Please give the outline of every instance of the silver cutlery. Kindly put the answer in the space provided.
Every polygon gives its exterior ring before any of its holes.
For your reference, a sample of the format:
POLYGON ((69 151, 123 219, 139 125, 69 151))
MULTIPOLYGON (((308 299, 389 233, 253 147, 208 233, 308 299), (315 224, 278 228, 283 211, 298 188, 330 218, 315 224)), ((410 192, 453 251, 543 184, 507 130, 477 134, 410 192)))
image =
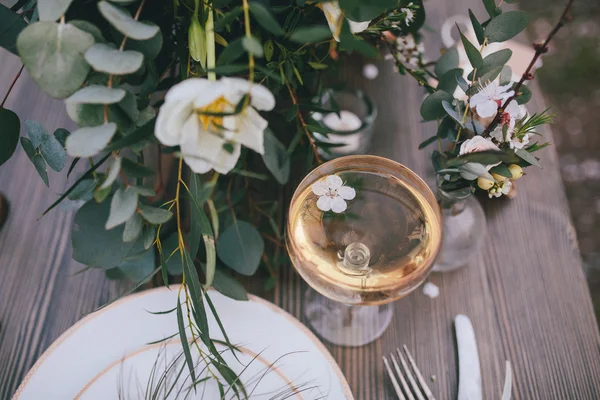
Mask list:
POLYGON ((399 400, 436 400, 419 370, 413 358, 404 344, 403 350, 408 362, 406 361, 400 348, 396 348, 396 354, 390 353, 389 358, 393 367, 385 356, 383 356, 383 361, 391 381, 399 400))

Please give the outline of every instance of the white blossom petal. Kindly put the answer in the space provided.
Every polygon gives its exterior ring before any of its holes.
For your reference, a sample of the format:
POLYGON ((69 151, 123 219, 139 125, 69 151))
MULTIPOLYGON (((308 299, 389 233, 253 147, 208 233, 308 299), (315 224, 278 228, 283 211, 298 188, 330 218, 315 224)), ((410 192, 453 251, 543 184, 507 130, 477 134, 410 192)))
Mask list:
POLYGON ((354 199, 356 195, 356 190, 348 186, 343 186, 338 189, 338 196, 345 200, 350 200, 354 199))
POLYGON ((324 211, 328 211, 331 209, 331 205, 332 199, 328 196, 322 196, 318 199, 317 204, 317 206, 320 210, 324 211))
POLYGON ((342 186, 343 182, 341 178, 339 176, 335 175, 330 175, 326 177, 325 182, 329 189, 338 189, 342 186))
POLYGON ((478 115, 484 118, 492 117, 497 113, 498 107, 497 103, 495 101, 491 100, 487 100, 478 104, 476 107, 476 111, 478 115))
POLYGON ((371 21, 357 22, 347 19, 350 29, 353 34, 362 32, 368 28, 370 24, 371 21))
POLYGON ((346 201, 339 196, 335 196, 331 201, 331 210, 336 213, 340 213, 345 211, 347 207, 346 201))
POLYGON ((315 195, 320 196, 324 196, 330 191, 324 181, 320 180, 319 180, 312 185, 312 191, 315 195))
POLYGON ((257 109, 260 110, 268 111, 273 109, 275 105, 275 99, 272 93, 263 85, 256 83, 250 83, 248 80, 240 78, 223 78, 219 81, 226 85, 225 96, 228 101, 235 106, 246 94, 250 93, 251 105, 257 109))
POLYGON ((165 102, 178 101, 191 101, 196 98, 199 94, 203 93, 210 94, 211 90, 206 90, 211 86, 211 82, 206 79, 200 78, 189 78, 171 87, 165 96, 165 102))
MULTIPOLYGON (((201 108, 206 107, 224 95, 225 89, 223 85, 220 81, 215 82, 211 82, 207 85, 201 90, 197 92, 194 101, 194 106, 197 108, 201 108)), ((222 111, 226 112, 233 111, 234 107, 230 105, 228 108, 222 111)))

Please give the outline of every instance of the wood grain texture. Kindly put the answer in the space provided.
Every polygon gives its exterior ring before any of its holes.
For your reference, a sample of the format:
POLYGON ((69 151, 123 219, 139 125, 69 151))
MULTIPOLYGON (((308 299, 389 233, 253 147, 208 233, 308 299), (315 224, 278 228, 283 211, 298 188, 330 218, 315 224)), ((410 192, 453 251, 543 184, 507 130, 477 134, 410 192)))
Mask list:
MULTIPOLYGON (((404 344, 408 346, 425 376, 437 376, 430 386, 438 399, 455 399, 457 394, 457 364, 452 321, 457 313, 465 313, 472 319, 479 344, 485 399, 498 399, 504 379, 504 360, 510 360, 514 369, 513 399, 600 399, 600 339, 581 265, 580 257, 559 172, 556 151, 551 147, 540 152, 545 170, 529 168, 527 177, 518 184, 519 196, 513 201, 485 201, 488 223, 485 247, 473 265, 451 273, 431 275, 430 280, 440 287, 441 295, 433 301, 417 291, 396 303, 393 323, 380 340, 362 348, 329 347, 345 374, 357 399, 395 399, 383 370, 381 356, 404 344)), ((120 289, 96 270, 74 275, 82 266, 71 260, 70 231, 73 216, 69 210, 56 210, 40 220, 35 220, 65 187, 64 175, 50 172, 51 190, 45 187, 22 151, 0 170, 0 189, 11 203, 11 214, 0 235, 0 398, 8 400, 33 363, 56 338, 85 314, 116 295, 120 289)), ((421 124, 418 110, 424 93, 411 79, 397 75, 390 62, 379 62, 380 75, 374 82, 361 79, 360 64, 347 69, 345 79, 366 90, 375 99, 379 109, 372 152, 399 161, 423 176, 430 174, 429 151, 416 151, 419 142, 435 133, 432 124, 421 124)), ((24 72, 6 105, 24 119, 41 120, 48 129, 70 125, 62 102, 46 98, 24 72)), ((306 286, 292 268, 282 268, 279 287, 267 297, 302 320, 302 300, 306 286)), ((470 6, 479 15, 485 15, 477 0, 445 1, 427 1, 428 25, 438 27, 447 16, 463 12, 470 6)), ((20 65, 14 56, 2 52, 0 56, 0 93, 4 93, 20 65)), ((439 41, 431 34, 428 40, 431 57, 435 56, 439 41)), ((543 99, 537 95, 530 104, 532 112, 543 108, 543 99)), ((260 282, 249 285, 259 292, 260 282)))

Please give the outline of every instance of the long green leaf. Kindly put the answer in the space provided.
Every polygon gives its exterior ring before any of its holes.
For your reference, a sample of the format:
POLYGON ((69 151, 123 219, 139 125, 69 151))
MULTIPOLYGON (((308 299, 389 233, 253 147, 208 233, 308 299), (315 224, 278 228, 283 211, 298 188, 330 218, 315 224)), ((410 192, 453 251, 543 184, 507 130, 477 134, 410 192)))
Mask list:
POLYGON ((192 381, 196 381, 195 369, 191 354, 187 337, 185 330, 185 326, 183 322, 183 314, 180 300, 178 297, 177 306, 177 317, 179 333, 183 350, 188 368, 190 372, 190 376, 192 377, 192 381))
POLYGON ((210 348, 211 344, 209 333, 209 327, 205 308, 203 302, 203 289, 193 261, 190 256, 189 252, 184 248, 183 249, 184 257, 183 270, 189 290, 193 308, 193 315, 200 331, 200 336, 203 342, 210 348))

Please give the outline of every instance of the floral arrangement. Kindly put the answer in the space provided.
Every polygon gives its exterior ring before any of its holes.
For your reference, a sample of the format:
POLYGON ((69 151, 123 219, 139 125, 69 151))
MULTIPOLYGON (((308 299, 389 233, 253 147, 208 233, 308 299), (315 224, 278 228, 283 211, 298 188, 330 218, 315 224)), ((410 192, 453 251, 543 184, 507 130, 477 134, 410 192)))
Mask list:
MULTIPOLYGON (((440 150, 434 152, 433 161, 447 191, 472 191, 478 187, 495 197, 507 192, 526 166, 540 164, 532 154, 547 144, 532 141, 538 126, 552 121, 549 112, 528 115, 523 107, 532 95, 524 82, 533 77, 528 73, 518 82, 512 82, 506 64, 511 51, 501 51, 481 57, 488 43, 509 40, 524 28, 529 18, 520 11, 504 12, 490 0, 483 0, 490 17, 482 24, 470 13, 480 50, 461 33, 462 42, 473 70, 470 74, 458 67, 457 49, 449 49, 436 63, 425 63, 419 31, 426 17, 421 0, 326 1, 292 0, 174 0, 168 3, 155 0, 20 0, 10 8, 0 5, 1 46, 19 56, 24 66, 15 75, 12 87, 25 67, 44 93, 64 100, 67 112, 78 128, 72 132, 62 128, 50 133, 39 122, 25 121, 26 136, 20 136, 21 121, 14 112, 3 107, 11 89, 0 104, 0 166, 12 156, 19 143, 46 185, 50 185, 47 168, 72 174, 80 174, 43 214, 62 203, 73 202, 78 205, 72 236, 73 258, 90 268, 101 268, 110 279, 125 278, 136 283, 128 293, 157 277, 167 286, 171 276, 181 276, 182 301, 169 311, 177 314, 183 351, 193 380, 195 373, 188 345, 203 342, 208 350, 202 352, 220 385, 228 385, 242 396, 245 389, 217 351, 208 328, 207 314, 218 315, 205 291, 210 287, 240 301, 248 298, 236 275, 253 275, 262 264, 269 275, 267 289, 275 284, 278 269, 285 259, 282 243, 283 212, 286 208, 285 185, 304 176, 335 144, 319 140, 329 132, 307 118, 311 112, 339 113, 314 101, 336 77, 336 70, 351 52, 374 58, 391 57, 401 74, 411 75, 430 93, 420 109, 424 121, 438 120, 438 134, 421 145, 440 142, 440 150), (175 158, 175 180, 166 181, 163 158, 175 158), (441 151, 441 139, 452 142, 448 150, 441 151), (457 86, 464 93, 454 96, 457 86)), ((355 192, 332 177, 313 188, 322 210, 343 211, 355 192)), ((545 51, 554 32, 536 48, 536 58, 545 51)))

